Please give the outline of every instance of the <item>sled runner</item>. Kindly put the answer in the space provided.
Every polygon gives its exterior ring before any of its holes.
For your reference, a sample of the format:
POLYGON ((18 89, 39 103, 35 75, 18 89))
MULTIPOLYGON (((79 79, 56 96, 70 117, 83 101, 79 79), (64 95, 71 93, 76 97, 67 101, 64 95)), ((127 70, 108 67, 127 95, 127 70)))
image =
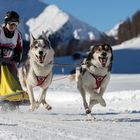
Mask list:
POLYGON ((0 96, 0 103, 4 101, 8 101, 17 102, 22 101, 20 102, 24 101, 22 102, 27 101, 29 101, 27 93, 23 91, 19 92, 17 92, 9 94, 10 95, 0 96))
POLYGON ((18 93, 13 93, 10 95, 8 95, 0 97, 0 101, 1 111, 14 111, 19 110, 19 106, 24 105, 24 106, 29 105, 29 101, 28 96, 25 92, 16 92, 18 93), (16 102, 15 100, 16 98, 16 102))

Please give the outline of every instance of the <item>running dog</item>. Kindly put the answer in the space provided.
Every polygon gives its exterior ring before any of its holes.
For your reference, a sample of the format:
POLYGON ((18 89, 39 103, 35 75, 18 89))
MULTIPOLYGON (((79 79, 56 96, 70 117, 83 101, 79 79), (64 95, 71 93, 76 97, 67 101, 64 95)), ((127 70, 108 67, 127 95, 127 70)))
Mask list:
POLYGON ((47 89, 51 83, 52 79, 52 73, 54 57, 54 51, 51 46, 50 42, 47 36, 44 33, 41 38, 35 39, 32 34, 30 34, 30 49, 28 54, 28 58, 26 62, 18 69, 19 80, 23 89, 24 90, 28 93, 30 102, 30 111, 33 111, 37 109, 41 103, 42 103, 44 107, 48 110, 50 110, 52 107, 45 101, 47 89), (33 89, 36 85, 37 86, 41 87, 42 91, 38 100, 39 101, 36 101, 34 96, 33 89))
POLYGON ((77 87, 81 94, 83 101, 84 108, 87 115, 91 115, 91 111, 93 106, 98 103, 103 106, 106 106, 106 103, 104 99, 103 100, 103 95, 105 91, 107 86, 110 79, 112 65, 113 55, 112 49, 110 45, 108 44, 97 44, 93 46, 92 47, 92 48, 88 55, 87 56, 82 62, 80 66, 76 68, 76 71, 75 78, 77 82, 77 87), (86 95, 88 92, 89 94, 89 102, 87 102, 86 95))

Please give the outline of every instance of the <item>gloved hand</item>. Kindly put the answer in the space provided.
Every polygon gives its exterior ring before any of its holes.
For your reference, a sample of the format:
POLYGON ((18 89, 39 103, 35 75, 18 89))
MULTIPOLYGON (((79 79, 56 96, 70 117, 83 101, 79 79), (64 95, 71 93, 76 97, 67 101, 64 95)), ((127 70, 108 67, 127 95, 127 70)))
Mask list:
POLYGON ((0 47, 0 58, 4 57, 3 56, 3 52, 1 46, 0 47))
POLYGON ((16 47, 13 51, 13 54, 11 60, 12 61, 19 63, 20 62, 20 58, 21 58, 20 54, 17 48, 16 47))

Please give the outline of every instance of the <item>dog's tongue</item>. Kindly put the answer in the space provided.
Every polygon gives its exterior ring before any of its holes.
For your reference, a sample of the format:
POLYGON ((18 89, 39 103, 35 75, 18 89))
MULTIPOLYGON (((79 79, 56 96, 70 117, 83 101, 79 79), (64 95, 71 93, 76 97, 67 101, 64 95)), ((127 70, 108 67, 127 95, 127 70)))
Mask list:
POLYGON ((106 64, 107 60, 106 59, 102 59, 102 64, 106 64))
POLYGON ((43 56, 39 56, 39 59, 41 63, 43 62, 44 58, 43 56))
POLYGON ((100 61, 102 65, 105 65, 107 61, 107 59, 105 58, 100 58, 100 61))

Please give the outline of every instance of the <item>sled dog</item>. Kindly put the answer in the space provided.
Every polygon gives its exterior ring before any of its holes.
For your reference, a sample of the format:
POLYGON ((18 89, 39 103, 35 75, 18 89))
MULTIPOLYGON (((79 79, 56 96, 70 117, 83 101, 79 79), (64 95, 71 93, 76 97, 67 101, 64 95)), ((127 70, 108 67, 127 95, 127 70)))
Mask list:
POLYGON ((91 115, 91 111, 93 106, 98 103, 103 106, 106 106, 106 103, 104 99, 103 100, 103 95, 105 91, 107 86, 110 79, 111 70, 112 66, 113 55, 111 46, 108 44, 97 44, 93 46, 86 58, 81 62, 80 66, 76 68, 76 74, 72 75, 71 79, 73 77, 75 78, 77 83, 77 87, 81 94, 83 101, 84 108, 87 115, 91 115), (86 99, 87 93, 89 93, 89 102, 87 102, 87 97, 86 99))
POLYGON ((41 38, 35 39, 31 33, 30 35, 30 47, 27 60, 18 70, 19 80, 23 89, 28 93, 30 102, 30 111, 33 111, 38 108, 41 103, 42 103, 44 107, 48 110, 52 109, 51 108, 51 106, 47 103, 45 99, 47 90, 52 80, 52 74, 54 55, 54 51, 51 46, 50 42, 48 38, 44 33, 41 38), (37 86, 41 87, 42 92, 38 100, 36 100, 34 96, 33 89, 36 85, 37 86))

